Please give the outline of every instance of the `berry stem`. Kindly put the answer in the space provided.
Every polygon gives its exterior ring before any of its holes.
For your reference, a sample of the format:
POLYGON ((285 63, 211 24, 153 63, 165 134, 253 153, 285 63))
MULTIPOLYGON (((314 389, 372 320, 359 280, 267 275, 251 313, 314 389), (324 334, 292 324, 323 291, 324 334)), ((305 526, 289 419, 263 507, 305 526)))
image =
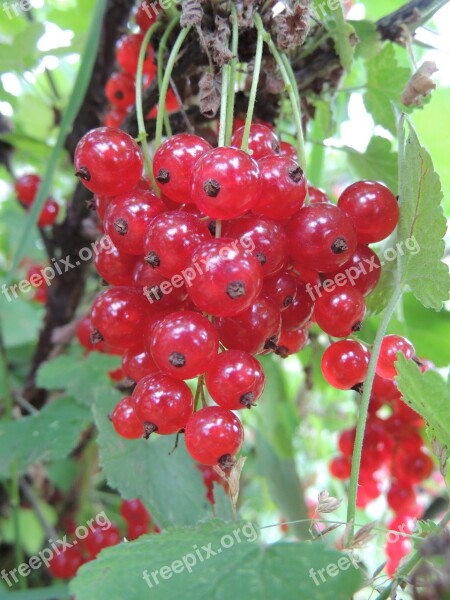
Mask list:
POLYGON ((159 102, 159 108, 163 107, 163 110, 158 110, 156 125, 155 144, 156 150, 159 146, 162 138, 163 120, 166 98, 171 76, 180 49, 191 29, 191 25, 182 29, 179 34, 172 48, 168 61, 161 86, 159 102))
POLYGON ((145 34, 141 46, 138 61, 136 76, 136 111, 138 127, 138 134, 137 141, 140 142, 144 160, 144 166, 146 174, 151 178, 153 190, 158 190, 153 173, 152 162, 149 151, 147 141, 147 135, 144 118, 142 101, 143 79, 143 71, 145 55, 150 39, 153 34, 160 26, 162 22, 158 21, 152 25, 145 34))
POLYGON ((231 51, 233 55, 230 64, 230 68, 228 85, 229 85, 228 91, 227 108, 226 123, 225 144, 229 145, 231 141, 233 126, 235 98, 235 91, 237 70, 238 58, 238 22, 235 4, 232 2, 230 5, 231 18, 232 24, 232 34, 231 51))
POLYGON ((220 121, 218 141, 218 146, 224 146, 226 137, 227 114, 228 90, 230 82, 230 68, 228 64, 224 64, 222 67, 221 99, 220 114, 220 121))
POLYGON ((367 420, 370 397, 374 379, 376 366, 378 359, 383 338, 386 333, 389 323, 396 309, 397 304, 401 297, 403 292, 403 285, 398 285, 394 291, 388 304, 376 334, 372 350, 366 378, 364 382, 364 386, 358 418, 352 460, 352 467, 349 488, 349 493, 347 515, 347 521, 349 525, 349 530, 347 540, 347 545, 352 541, 354 533, 354 525, 356 510, 356 502, 361 459, 365 429, 367 420))
MULTIPOLYGON (((174 29, 178 25, 180 18, 177 14, 170 22, 167 27, 160 41, 158 50, 157 67, 157 77, 159 92, 161 93, 162 84, 163 78, 163 62, 164 52, 167 47, 167 42, 170 35, 174 29)), ((172 134, 169 119, 167 113, 165 109, 165 103, 163 107, 159 103, 158 110, 164 110, 164 122, 166 133, 169 137, 172 134)))
POLYGON ((201 399, 203 404, 204 393, 203 391, 204 381, 204 377, 203 375, 199 377, 198 376, 196 391, 195 390, 194 403, 194 414, 198 409, 199 402, 201 399))
POLYGON ((257 91, 261 69, 263 48, 265 30, 262 25, 262 22, 258 14, 255 14, 255 23, 257 16, 262 26, 257 28, 257 43, 255 57, 255 61, 251 87, 246 118, 243 137, 242 140, 241 149, 248 153, 248 146, 250 131, 250 129, 252 122, 257 91))

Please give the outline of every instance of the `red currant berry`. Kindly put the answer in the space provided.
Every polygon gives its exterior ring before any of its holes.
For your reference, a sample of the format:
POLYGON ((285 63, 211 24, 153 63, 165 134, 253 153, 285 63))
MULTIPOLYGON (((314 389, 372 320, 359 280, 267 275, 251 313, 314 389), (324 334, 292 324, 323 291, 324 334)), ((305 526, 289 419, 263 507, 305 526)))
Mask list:
POLYGON ((109 196, 114 196, 131 191, 142 175, 143 162, 138 144, 126 133, 119 129, 104 127, 93 130, 84 135, 76 147, 74 163, 76 174, 85 186, 94 193, 109 196))
POLYGON ((79 547, 73 546, 64 550, 60 549, 59 553, 53 555, 49 562, 49 571, 54 578, 65 579, 70 579, 75 576, 80 566, 83 564, 84 560, 79 547))
POLYGON ((415 505, 416 499, 416 493, 412 487, 403 483, 402 483, 395 480, 391 482, 390 488, 387 494, 387 502, 390 508, 397 514, 408 514, 409 508, 415 505))
POLYGON ((42 209, 38 219, 38 227, 44 228, 42 227, 50 226, 54 224, 58 216, 59 210, 59 206, 57 202, 52 198, 48 198, 45 202, 42 209))
POLYGON ((123 122, 127 115, 127 110, 118 108, 113 106, 107 113, 104 120, 104 126, 112 128, 120 128, 123 122))
POLYGON ((108 80, 106 84, 105 91, 106 96, 110 103, 120 109, 125 110, 134 104, 136 96, 135 83, 134 79, 132 76, 125 73, 114 73, 108 80))
POLYGON ((129 254, 121 254, 111 241, 107 236, 102 236, 97 246, 97 252, 94 258, 94 263, 97 271, 104 280, 111 285, 120 286, 131 286, 133 283, 133 269, 135 268, 137 257, 129 254))
POLYGON ((411 540, 407 537, 401 536, 397 536, 394 541, 387 541, 385 548, 385 552, 388 559, 386 570, 389 576, 393 576, 401 561, 404 557, 412 551, 413 547, 411 540))
POLYGON ((323 276, 324 280, 328 279, 333 281, 337 285, 344 287, 353 286, 360 291, 363 296, 366 296, 374 290, 380 278, 381 272, 381 263, 376 253, 370 247, 359 244, 354 253, 346 263, 337 270, 331 273, 325 273, 323 276))
POLYGON ((276 350, 281 330, 281 321, 280 312, 272 300, 261 295, 248 309, 232 317, 224 317, 217 319, 216 324, 219 334, 220 341, 229 349, 241 350, 253 354, 265 354, 276 350))
POLYGON ((178 379, 191 379, 204 373, 208 365, 216 357, 218 350, 218 335, 216 329, 207 318, 195 312, 189 311, 179 311, 162 319, 154 330, 150 345, 152 357, 159 369, 178 379))
POLYGON ((297 292, 297 286, 298 280, 287 270, 264 279, 262 291, 263 294, 275 302, 280 311, 284 311, 286 309, 292 304, 297 292))
POLYGON ((403 448, 396 453, 394 464, 393 473, 398 480, 412 484, 420 483, 432 475, 434 468, 434 464, 432 458, 422 450, 412 452, 410 448, 403 448))
POLYGON ((308 186, 308 189, 310 204, 331 203, 331 201, 324 191, 320 189, 313 186, 308 186))
POLYGON ((394 335, 386 335, 383 339, 381 346, 376 368, 376 373, 380 376, 392 380, 397 374, 395 363, 397 359, 397 353, 400 352, 408 359, 415 357, 415 349, 411 342, 402 336, 394 335))
POLYGON ((341 340, 330 345, 323 354, 321 365, 323 375, 328 384, 338 389, 344 390, 348 390, 362 383, 365 379, 367 372, 370 356, 370 354, 364 346, 358 342, 353 340, 341 340))
POLYGON ((237 350, 230 350, 218 354, 206 372, 206 386, 213 400, 224 409, 236 410, 253 407, 263 391, 265 383, 264 372, 260 363, 249 353, 237 350))
POLYGON ((356 229, 359 243, 368 244, 380 241, 389 236, 397 225, 399 217, 398 203, 392 192, 383 184, 373 181, 359 181, 348 187, 341 195, 338 202, 338 207, 352 219, 356 229))
POLYGON ((133 277, 133 282, 134 286, 143 292, 152 306, 155 310, 178 309, 184 304, 188 297, 186 288, 182 280, 179 286, 175 287, 172 283, 149 265, 145 260, 141 259, 134 268, 133 277))
POLYGON ((116 406, 111 416, 111 420, 115 430, 118 435, 126 439, 137 439, 143 437, 144 433, 144 427, 135 414, 134 401, 131 397, 125 397, 116 406))
POLYGON ((182 133, 175 135, 165 140, 159 147, 155 153, 153 165, 153 172, 158 186, 165 196, 174 201, 181 204, 191 202, 196 199, 191 197, 191 177, 194 166, 199 158, 212 148, 207 141, 200 137, 195 135, 182 133))
POLYGON ((303 281, 297 279, 297 284, 296 293, 293 300, 287 308, 282 313, 282 328, 288 331, 297 330, 307 325, 311 319, 314 311, 314 301, 309 289, 303 281))
POLYGON ((285 358, 302 350, 306 346, 308 339, 308 328, 302 328, 290 331, 282 329, 276 350, 276 354, 282 358, 285 358))
POLYGON ((141 536, 150 532, 150 524, 147 522, 142 523, 138 522, 133 522, 128 524, 127 529, 127 539, 130 541, 137 539, 141 536))
POLYGON ((121 367, 119 367, 119 368, 108 371, 108 375, 112 382, 119 382, 123 381, 125 377, 125 373, 121 367))
POLYGON ((222 239, 205 242, 199 246, 192 256, 192 265, 189 272, 185 274, 189 296, 196 306, 202 311, 214 316, 233 316, 245 310, 251 306, 261 291, 262 285, 262 267, 257 259, 243 248, 243 241, 240 245, 236 241, 229 239, 222 239))
POLYGON ((281 140, 280 145, 280 155, 282 156, 286 156, 295 161, 297 161, 298 160, 297 151, 295 147, 291 144, 287 142, 281 140))
POLYGON ((364 298, 360 292, 353 288, 349 288, 333 293, 326 293, 319 297, 315 303, 314 316, 318 325, 326 333, 332 336, 341 338, 349 336, 353 332, 359 331, 365 314, 365 305, 364 298))
POLYGON ((105 196, 101 196, 95 195, 94 197, 94 201, 95 209, 100 220, 101 221, 103 221, 108 207, 112 199, 111 197, 105 196))
MULTIPOLYGON (((123 70, 130 75, 135 76, 137 70, 139 55, 144 37, 142 34, 129 34, 122 37, 117 44, 116 51, 116 55, 117 61, 123 70)), ((149 44, 146 50, 143 68, 143 73, 150 78, 154 77, 156 73, 156 66, 154 60, 154 52, 152 46, 149 44)))
POLYGON ((76 336, 80 345, 84 348, 89 351, 99 351, 99 347, 105 346, 104 342, 95 343, 92 339, 95 329, 92 324, 91 317, 87 315, 78 322, 76 330, 76 336))
POLYGON ((193 412, 194 405, 192 393, 187 384, 164 373, 156 373, 143 378, 137 385, 133 393, 136 414, 144 426, 145 434, 147 438, 154 432, 164 435, 176 433, 185 428, 187 423, 193 412))
POLYGON ((126 350, 122 359, 122 367, 126 375, 134 381, 138 382, 146 376, 158 371, 158 368, 155 364, 149 352, 145 350, 142 344, 138 344, 126 350))
MULTIPOLYGON (((248 142, 248 146, 249 152, 253 159, 258 161, 266 156, 280 154, 280 143, 274 132, 269 128, 264 125, 255 123, 250 126, 250 132, 248 142)), ((231 141, 231 146, 241 149, 244 134, 245 126, 243 126, 236 130, 233 135, 231 141)))
POLYGON ((208 151, 199 158, 194 167, 191 182, 191 197, 203 213, 213 218, 222 219, 230 219, 243 215, 255 205, 261 192, 261 182, 259 174, 258 164, 246 153, 236 148, 224 147, 219 147, 208 151))
POLYGON ((243 443, 243 429, 239 420, 232 412, 221 407, 208 406, 193 414, 186 425, 185 434, 186 448, 193 459, 201 464, 210 465, 219 464, 223 467, 231 466, 233 460, 243 443))
POLYGON ((356 433, 356 428, 350 428, 352 429, 345 430, 341 432, 339 437, 338 444, 339 449, 345 456, 350 457, 352 456, 356 433))
POLYGON ((258 214, 278 220, 286 220, 300 210, 303 205, 306 195, 306 183, 303 171, 295 161, 285 156, 268 156, 258 162, 263 193, 261 193, 258 200, 252 209, 254 213, 258 214))
POLYGON ((359 481, 359 487, 358 487, 356 504, 358 508, 363 509, 371 502, 380 496, 381 492, 381 487, 380 483, 373 475, 371 471, 366 471, 368 472, 361 471, 359 481))
POLYGON ((87 536, 83 541, 84 547, 92 559, 94 558, 105 548, 119 544, 121 540, 121 536, 120 531, 116 525, 112 523, 107 529, 98 525, 94 526, 89 532, 87 536))
POLYGON ((26 206, 30 206, 34 200, 38 192, 41 181, 40 175, 34 174, 26 174, 21 176, 16 180, 15 185, 15 190, 17 197, 20 202, 26 206))
POLYGON ((150 521, 150 516, 147 510, 144 505, 140 499, 133 499, 131 500, 123 500, 120 507, 120 512, 124 520, 130 523, 134 522, 149 523, 150 521))
POLYGON ((400 393, 398 389, 397 385, 395 381, 386 379, 375 374, 375 376, 371 392, 371 398, 376 401, 388 404, 397 399, 400 398, 400 393))
POLYGON ((331 475, 337 479, 341 480, 345 480, 349 478, 351 474, 351 460, 347 456, 341 455, 334 458, 330 463, 329 468, 331 475))
POLYGON ((158 16, 162 10, 159 2, 149 2, 146 0, 140 4, 136 11, 135 18, 136 23, 139 27, 144 34, 156 21, 158 16))
POLYGON ((292 258, 306 268, 321 272, 334 271, 349 260, 357 248, 357 241, 355 229, 350 218, 333 204, 324 203, 303 207, 292 219, 288 227, 288 233, 292 258))

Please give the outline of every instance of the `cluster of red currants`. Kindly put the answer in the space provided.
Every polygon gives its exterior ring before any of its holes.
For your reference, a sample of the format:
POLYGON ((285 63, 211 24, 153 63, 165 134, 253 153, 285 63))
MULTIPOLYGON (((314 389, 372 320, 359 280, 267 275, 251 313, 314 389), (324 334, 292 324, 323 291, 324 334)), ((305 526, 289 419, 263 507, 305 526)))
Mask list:
MULTIPOLYGON (((357 503, 358 507, 363 508, 386 492, 387 504, 395 515, 388 525, 389 531, 399 531, 403 534, 387 540, 385 550, 388 558, 387 571, 390 576, 394 573, 400 561, 413 548, 408 535, 412 533, 415 519, 421 516, 422 508, 417 500, 418 486, 432 474, 434 467, 433 460, 427 452, 421 433, 423 419, 404 402, 394 379, 396 375, 395 363, 397 352, 403 353, 406 358, 416 360, 414 346, 406 339, 397 335, 388 335, 383 339, 376 367, 376 372, 369 405, 369 417, 367 422, 363 446, 357 503)), ((350 389, 364 381, 370 357, 369 351, 357 341, 346 340, 332 343, 324 353, 322 361, 322 370, 327 382, 339 389, 350 389)), ((334 458, 330 465, 330 474, 339 479, 346 480, 350 477, 352 456, 356 430, 352 428, 341 433, 338 444, 341 454, 334 458)), ((421 361, 421 367, 424 371, 430 366, 426 361, 421 361)))
MULTIPOLYGON (((36 174, 24 174, 17 179, 15 183, 15 190, 18 200, 23 207, 28 211, 33 203, 37 195, 41 181, 41 178, 36 174)), ((38 227, 44 227, 53 225, 58 217, 59 209, 59 205, 53 198, 49 197, 45 202, 39 217, 38 222, 38 227)))
MULTIPOLYGON (((96 525, 90 528, 86 537, 72 540, 65 550, 54 554, 50 560, 49 570, 53 577, 63 579, 70 579, 74 577, 81 565, 95 559, 100 552, 105 548, 116 545, 121 542, 122 536, 119 527, 113 522, 107 527, 96 525)), ((159 533, 158 527, 152 524, 151 518, 145 507, 139 499, 133 500, 123 500, 120 507, 120 512, 126 524, 127 532, 126 536, 129 541, 134 540, 146 533, 159 533)), ((76 527, 75 523, 69 523, 67 535, 75 535, 76 527)))

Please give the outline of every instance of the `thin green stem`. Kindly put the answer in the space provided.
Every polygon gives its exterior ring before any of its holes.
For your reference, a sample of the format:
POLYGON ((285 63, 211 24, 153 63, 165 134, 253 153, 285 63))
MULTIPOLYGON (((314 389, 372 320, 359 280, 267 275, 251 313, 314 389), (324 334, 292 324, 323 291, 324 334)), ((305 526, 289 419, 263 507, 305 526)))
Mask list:
POLYGON ((5 412, 4 415, 5 420, 11 420, 14 402, 9 374, 7 353, 4 341, 2 323, 0 318, 0 367, 1 381, 3 388, 3 392, 5 412))
POLYGON ((372 387, 375 375, 375 370, 379 355, 382 341, 388 327, 390 320, 394 313, 398 302, 402 295, 403 287, 398 285, 392 295, 377 331, 372 349, 368 370, 361 399, 352 459, 352 467, 349 488, 349 493, 347 515, 347 521, 349 525, 349 530, 347 542, 349 542, 353 539, 354 531, 354 525, 356 510, 356 502, 361 459, 365 429, 367 420, 369 403, 372 387))
POLYGON ((237 75, 238 55, 238 40, 239 36, 238 29, 238 18, 235 4, 232 2, 230 5, 231 18, 232 24, 232 35, 231 50, 233 57, 230 63, 229 83, 227 105, 225 144, 229 145, 231 142, 233 128, 235 97, 235 91, 237 75))
POLYGON ((227 103, 228 99, 229 73, 230 69, 228 64, 224 64, 222 68, 221 96, 220 116, 220 120, 218 142, 219 147, 225 145, 226 132, 227 118, 227 103))
MULTIPOLYGON (((241 148, 246 152, 248 152, 248 144, 250 132, 250 129, 252 122, 257 91, 261 69, 264 37, 265 32, 261 22, 261 27, 257 29, 257 43, 255 57, 255 61, 247 112, 241 148)), ((255 12, 255 23, 257 17, 260 19, 259 15, 255 12)))
MULTIPOLYGON (((159 91, 161 95, 162 84, 163 80, 163 63, 164 53, 167 47, 167 42, 169 37, 174 29, 178 24, 180 20, 180 16, 177 14, 170 22, 167 27, 160 41, 158 50, 157 67, 157 78, 159 91)), ((170 136, 171 134, 171 130, 170 123, 167 112, 165 109, 165 103, 163 108, 160 103, 158 110, 164 110, 164 125, 167 135, 170 136)))
POLYGON ((177 9, 170 3, 168 7, 166 8, 163 7, 163 9, 168 17, 171 19, 177 18, 177 16, 179 20, 179 14, 177 9))
POLYGON ((147 135, 144 118, 142 101, 143 81, 143 70, 146 52, 152 35, 160 26, 161 22, 157 20, 148 30, 144 36, 140 50, 136 75, 136 109, 138 128, 138 136, 137 141, 141 143, 142 152, 143 152, 145 172, 151 179, 154 190, 158 189, 154 178, 152 164, 147 142, 147 135))
POLYGON ((296 124, 297 130, 297 150, 298 160, 301 167, 306 173, 306 164, 307 166, 306 155, 305 142, 303 133, 301 101, 296 79, 290 63, 286 55, 280 55, 289 78, 292 90, 295 97, 296 101, 293 105, 294 117, 297 112, 296 124))
MULTIPOLYGON (((166 97, 173 69, 182 45, 190 31, 191 26, 188 26, 180 31, 169 56, 160 91, 159 108, 165 108, 166 97)), ((163 125, 163 110, 158 110, 156 125, 155 142, 155 148, 158 148, 161 142, 163 125)))
MULTIPOLYGON (((415 552, 407 562, 398 570, 396 575, 392 582, 383 590, 375 600, 387 600, 392 597, 392 592, 395 587, 418 565, 422 559, 420 550, 415 552)), ((449 508, 440 521, 437 526, 437 531, 443 531, 450 520, 450 510, 449 508)))
POLYGON ((199 402, 202 397, 202 390, 204 383, 204 376, 200 376, 197 381, 197 385, 194 398, 194 412, 196 412, 197 411, 199 402))
MULTIPOLYGON (((11 465, 10 472, 11 479, 10 494, 10 502, 13 514, 14 542, 15 540, 14 549, 16 565, 21 565, 24 561, 24 554, 21 541, 20 518, 20 501, 19 480, 19 476, 17 468, 16 461, 14 460, 11 465)), ((26 588, 26 578, 21 577, 19 580, 19 586, 22 590, 26 588)))

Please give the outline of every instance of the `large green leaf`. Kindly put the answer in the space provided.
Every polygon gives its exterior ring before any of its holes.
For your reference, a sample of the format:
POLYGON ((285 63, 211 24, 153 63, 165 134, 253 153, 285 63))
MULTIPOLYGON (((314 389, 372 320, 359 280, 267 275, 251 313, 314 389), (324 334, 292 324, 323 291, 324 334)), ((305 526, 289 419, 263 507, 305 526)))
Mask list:
POLYGON ((101 552, 98 559, 82 567, 70 587, 77 600, 109 600, 113 598, 126 598, 130 600, 141 600, 147 597, 171 600, 178 598, 185 600, 248 600, 253 598, 292 600, 348 600, 363 582, 361 573, 344 554, 326 547, 320 543, 279 543, 268 546, 262 545, 253 523, 237 523, 233 526, 214 522, 194 528, 173 529, 160 535, 147 535, 134 542, 119 545, 101 552), (319 569, 323 569, 324 582, 318 574, 319 569), (315 574, 317 586, 313 579, 311 573, 315 574), (150 585, 143 578, 148 577, 150 585), (188 569, 185 565, 191 563, 188 569))
POLYGON ((39 414, 8 422, 4 421, 0 424, 0 477, 9 477, 12 463, 19 472, 23 472, 31 464, 38 462, 47 462, 65 457, 78 443, 81 433, 87 426, 91 420, 91 415, 88 408, 77 403, 71 398, 61 398, 46 405, 39 414))
POLYGON ((440 310, 444 302, 448 300, 450 289, 450 279, 448 267, 442 261, 445 249, 443 238, 446 231, 446 222, 441 205, 442 195, 440 180, 434 169, 431 157, 425 148, 421 146, 414 129, 410 124, 409 136, 406 141, 404 150, 401 148, 399 195, 400 218, 398 229, 398 243, 403 244, 404 253, 399 257, 403 281, 411 290, 416 297, 425 307, 440 310), (415 240, 411 242, 409 247, 407 240, 415 240))
POLYGON ((363 154, 349 148, 349 162, 356 175, 361 178, 374 180, 384 182, 395 194, 398 184, 398 168, 397 153, 393 151, 391 143, 385 138, 374 136, 370 141, 366 150, 363 154))
POLYGON ((3 295, 0 300, 0 312, 5 340, 6 348, 19 346, 36 340, 38 332, 41 326, 42 308, 31 301, 20 297, 14 299, 13 292, 6 289, 7 297, 3 289, 3 295), (8 303, 8 295, 11 300, 8 303))

